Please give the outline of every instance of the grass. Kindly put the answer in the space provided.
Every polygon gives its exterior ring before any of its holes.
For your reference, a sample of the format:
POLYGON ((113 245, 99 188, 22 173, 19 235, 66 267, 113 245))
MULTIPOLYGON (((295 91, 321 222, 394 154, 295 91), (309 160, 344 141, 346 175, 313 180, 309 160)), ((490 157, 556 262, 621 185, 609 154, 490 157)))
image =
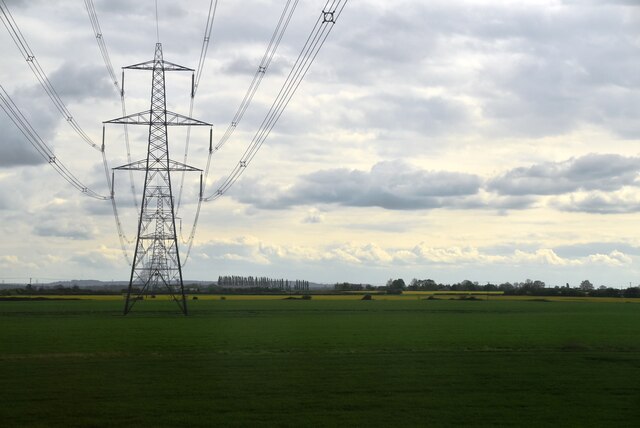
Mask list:
MULTIPOLYGON (((430 297, 441 300, 462 300, 469 298, 480 300, 503 301, 545 301, 568 302, 583 302, 640 303, 640 299, 636 298, 604 297, 576 297, 554 296, 505 295, 501 292, 468 292, 448 291, 444 292, 438 291, 407 291, 399 295, 370 293, 362 291, 356 292, 346 292, 342 294, 311 294, 312 300, 351 301, 361 300, 365 294, 371 294, 373 300, 384 300, 401 301, 426 299, 430 297)), ((88 294, 84 295, 80 294, 54 295, 48 294, 40 295, 34 294, 32 295, 13 295, 0 297, 0 301, 25 300, 87 300, 124 302, 125 294, 110 294, 106 295, 88 294)), ((240 300, 245 301, 268 300, 282 300, 291 295, 287 294, 227 294, 223 295, 213 294, 186 295, 190 303, 195 296, 199 300, 240 300)), ((145 301, 162 301, 171 300, 171 296, 164 294, 158 294, 155 298, 147 297, 145 301)), ((301 297, 301 294, 292 294, 293 297, 301 297)))
POLYGON ((229 295, 228 300, 189 300, 191 317, 179 316, 175 303, 164 301, 140 301, 128 317, 121 316, 122 300, 38 301, 0 301, 0 425, 9 427, 164 426, 485 426, 553 425, 558 426, 630 426, 640 415, 640 305, 631 303, 494 300, 478 301, 401 299, 368 301, 344 300, 235 300, 229 295))

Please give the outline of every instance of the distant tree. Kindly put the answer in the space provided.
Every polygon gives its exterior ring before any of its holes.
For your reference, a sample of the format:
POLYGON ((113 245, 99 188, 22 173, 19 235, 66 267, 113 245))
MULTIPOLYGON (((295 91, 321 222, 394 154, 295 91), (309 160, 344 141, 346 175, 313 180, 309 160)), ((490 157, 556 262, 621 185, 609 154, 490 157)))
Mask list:
POLYGON ((546 285, 543 281, 538 280, 532 281, 531 279, 527 279, 524 283, 517 284, 517 294, 535 295, 539 295, 543 293, 546 285))
POLYGON ((545 282, 539 280, 535 280, 533 283, 533 287, 538 290, 546 287, 546 286, 545 282))
POLYGON ((334 290, 339 291, 360 291, 364 289, 363 285, 361 284, 354 284, 346 282, 342 283, 336 283, 334 286, 334 290))
POLYGON ((408 290, 415 291, 437 291, 440 287, 434 280, 430 279, 422 279, 422 280, 414 278, 407 287, 408 290))
POLYGON ((401 294, 402 292, 406 287, 404 280, 400 278, 401 279, 390 279, 388 280, 386 285, 387 291, 387 293, 394 294, 401 294))
POLYGON ((513 293, 515 289, 515 286, 512 284, 508 282, 507 282, 499 285, 498 286, 498 290, 501 291, 502 291, 507 294, 513 293))
POLYGON ((492 291, 496 291, 498 290, 498 286, 495 286, 497 285, 491 283, 487 283, 484 287, 484 291, 488 291, 486 292, 492 291))
POLYGON ((590 292, 589 291, 589 296, 598 297, 618 297, 622 294, 621 290, 608 287, 604 286, 601 286, 597 289, 590 292))
POLYGON ((469 280, 465 280, 460 283, 461 289, 463 291, 474 291, 478 289, 479 285, 477 282, 474 282, 469 280))
POLYGON ((594 290, 594 285, 588 280, 583 280, 580 284, 579 288, 582 291, 588 292, 594 290))

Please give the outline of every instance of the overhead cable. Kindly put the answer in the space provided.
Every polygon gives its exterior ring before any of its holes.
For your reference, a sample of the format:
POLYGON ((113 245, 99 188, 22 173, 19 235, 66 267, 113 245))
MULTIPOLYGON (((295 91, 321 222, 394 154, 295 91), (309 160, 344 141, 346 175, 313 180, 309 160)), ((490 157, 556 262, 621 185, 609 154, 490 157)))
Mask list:
MULTIPOLYGON (((124 94, 109 55, 104 35, 102 31, 95 6, 93 0, 85 0, 84 3, 103 61, 121 103, 122 117, 126 116, 126 108, 124 94)), ((111 190, 111 206, 123 256, 129 265, 131 265, 130 258, 125 243, 130 241, 126 236, 120 218, 114 191, 113 176, 109 168, 104 147, 104 134, 105 130, 103 126, 103 144, 102 157, 106 180, 108 185, 111 190)), ((127 162, 131 164, 131 156, 128 127, 125 123, 124 130, 127 162)), ((129 178, 130 188, 134 206, 137 206, 137 200, 134 180, 133 171, 129 171, 129 178)))
MULTIPOLYGON (((251 82, 231 122, 218 142, 215 147, 216 153, 226 143, 242 119, 261 83, 268 69, 295 11, 299 0, 288 0, 281 14, 268 45, 258 66, 251 82)), ((189 251, 184 259, 185 263, 188 258, 194 237, 203 200, 201 195, 197 205, 195 218, 188 240, 183 239, 183 243, 188 244, 189 251)), ((183 172, 179 191, 177 208, 179 209, 184 185, 184 174, 183 172)), ((211 158, 214 152, 210 146, 205 176, 205 182, 211 162, 211 158)), ((190 129, 187 130, 187 142, 185 149, 184 163, 187 163, 188 145, 189 141, 190 129)), ((190 104, 193 109, 193 97, 190 104)), ((199 65, 198 70, 202 70, 199 65)))
MULTIPOLYGON (((195 74, 193 77, 193 85, 191 95, 189 114, 188 116, 192 117, 193 113, 195 96, 198 90, 209 46, 218 3, 218 0, 211 0, 209 6, 203 39, 198 62, 195 74)), ((183 170, 181 176, 176 207, 176 216, 180 209, 184 185, 185 175, 186 174, 183 170)), ((187 130, 184 154, 182 163, 187 164, 189 151, 191 132, 191 126, 187 126, 187 130)))
MULTIPOLYGON (((92 27, 95 38, 99 48, 106 68, 112 82, 121 102, 122 117, 127 116, 124 92, 121 88, 121 85, 116 74, 109 55, 105 39, 99 21, 95 6, 93 0, 85 0, 84 2, 92 27)), ((128 125, 124 124, 124 134, 126 150, 127 163, 131 163, 131 155, 128 125)), ((134 206, 138 206, 138 202, 133 174, 133 171, 129 171, 129 183, 134 206)))
MULTIPOLYGON (((82 129, 73 117, 48 78, 38 61, 8 8, 4 0, 0 0, 0 18, 7 29, 12 39, 38 81, 56 108, 67 122, 85 142, 95 149, 101 152, 108 187, 112 190, 112 184, 108 172, 109 168, 106 157, 104 143, 100 146, 93 141, 82 129)), ((22 133, 38 152, 64 179, 87 196, 101 200, 111 200, 124 257, 129 262, 123 240, 124 238, 113 195, 103 196, 85 186, 66 168, 47 146, 11 99, 6 91, 2 87, 2 108, 22 133)), ((85 4, 104 60, 115 88, 119 85, 107 52, 93 3, 91 0, 86 0, 85 4)))
POLYGON ((294 1, 292 7, 287 11, 292 0, 289 0, 285 6, 277 26, 271 38, 270 42, 254 75, 253 79, 246 92, 244 97, 237 110, 231 122, 215 147, 215 151, 218 151, 228 140, 241 121, 254 96, 260 85, 275 54, 297 6, 298 0, 294 1))
POLYGON ((11 98, 4 88, 0 84, 0 105, 11 120, 43 159, 48 162, 57 173, 70 184, 82 193, 92 198, 100 200, 108 200, 111 196, 104 196, 94 191, 80 181, 61 161, 54 153, 52 149, 47 145, 30 123, 11 98))
POLYGON ((238 179, 253 159, 277 122, 306 75, 331 31, 334 25, 341 14, 348 0, 334 0, 327 2, 289 74, 259 128, 238 163, 214 193, 203 199, 207 201, 213 201, 222 196, 238 179))
MULTIPOLYGON (((236 166, 213 194, 207 197, 201 196, 200 202, 218 200, 237 181, 256 154, 275 125, 300 85, 346 5, 349 0, 328 0, 319 16, 287 78, 281 88, 265 118, 236 166)), ((196 216, 189 239, 188 248, 184 260, 185 264, 191 252, 193 244, 201 207, 199 202, 197 209, 196 216)), ((211 148, 204 175, 204 183, 206 183, 210 168, 210 163, 213 150, 211 148)), ((202 191, 204 195, 204 184, 202 191)))
POLYGON ((46 74, 40 65, 35 55, 31 49, 10 12, 4 0, 0 0, 0 18, 10 35, 13 41, 35 76, 38 81, 56 108, 67 122, 86 143, 96 150, 100 151, 101 147, 92 140, 82 129, 64 103, 51 83, 46 74))
POLYGON ((107 48, 100 25, 93 0, 84 0, 85 5, 94 33, 98 45, 104 62, 112 82, 117 92, 120 93, 120 84, 109 56, 107 48))

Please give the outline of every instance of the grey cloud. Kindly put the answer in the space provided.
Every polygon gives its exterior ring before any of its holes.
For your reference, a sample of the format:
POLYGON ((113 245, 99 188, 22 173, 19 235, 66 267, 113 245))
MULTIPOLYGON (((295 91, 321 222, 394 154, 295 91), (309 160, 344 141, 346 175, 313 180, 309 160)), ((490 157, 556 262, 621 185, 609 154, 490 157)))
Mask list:
MULTIPOLYGON (((639 59, 631 53, 635 48, 635 27, 629 20, 625 11, 618 8, 572 8, 553 14, 539 8, 528 16, 518 16, 516 20, 522 22, 519 38, 515 38, 504 47, 498 48, 495 53, 508 60, 485 66, 486 87, 488 91, 483 96, 483 110, 485 117, 496 120, 495 131, 504 134, 547 136, 570 131, 586 123, 597 123, 622 135, 629 133, 630 120, 616 121, 620 104, 607 102, 613 94, 611 88, 637 86, 639 59)), ((625 101, 637 103, 638 93, 626 94, 625 101)))
POLYGON ((569 201, 553 201, 551 205, 559 210, 569 212, 580 212, 594 214, 624 214, 640 212, 640 201, 634 200, 627 200, 618 196, 614 195, 613 196, 599 193, 591 193, 583 197, 573 198, 569 201))
MULTIPOLYGON (((4 111, 0 115, 0 127, 2 131, 0 135, 0 168, 5 167, 25 166, 42 164, 47 162, 30 143, 4 111)), ((12 97, 17 106, 41 137, 47 142, 53 135, 57 120, 53 113, 46 108, 48 100, 30 95, 35 91, 35 87, 19 91, 12 97)))
POLYGON ((89 240, 94 238, 92 231, 77 225, 69 224, 41 223, 34 226, 33 230, 36 235, 46 237, 58 237, 67 238, 75 240, 89 240))
MULTIPOLYGON (((253 76, 256 72, 261 61, 261 58, 255 58, 247 56, 237 56, 225 62, 221 67, 219 71, 226 74, 240 74, 253 76)), ((276 56, 270 64, 266 71, 266 75, 280 74, 291 69, 292 64, 285 59, 276 56)))
POLYGON ((58 95, 64 100, 82 100, 88 98, 98 98, 110 96, 113 92, 111 85, 105 77, 104 66, 79 66, 73 63, 67 62, 51 74, 49 78, 58 95))
POLYGON ((34 165, 45 163, 45 161, 29 143, 27 139, 20 132, 5 114, 1 112, 0 121, 0 128, 2 132, 0 136, 0 167, 8 167, 34 165))
MULTIPOLYGON (((601 100, 592 111, 592 122, 611 127, 617 134, 623 138, 630 139, 636 139, 640 138, 640 124, 637 118, 637 112, 640 111, 640 97, 637 90, 618 86, 603 88, 598 91, 598 95, 601 100)), ((640 63, 637 63, 635 68, 640 70, 640 63)))
POLYGON ((504 214, 511 210, 522 210, 532 207, 537 201, 536 197, 526 196, 510 196, 488 195, 477 195, 466 198, 457 199, 449 201, 448 207, 458 209, 494 209, 503 214, 504 214))
POLYGON ((601 6, 612 5, 631 6, 640 7, 640 3, 636 0, 563 0, 562 3, 569 5, 588 5, 601 6))
POLYGON ((467 108, 461 103, 441 96, 423 97, 408 94, 378 94, 357 99, 351 106, 351 110, 364 113, 363 122, 359 125, 363 127, 367 125, 371 128, 378 128, 387 131, 400 130, 404 131, 409 129, 431 134, 438 134, 443 132, 460 131, 465 128, 468 118, 467 108))
POLYGON ((125 15, 129 16, 134 15, 140 15, 146 17, 150 17, 150 5, 140 2, 132 2, 128 0, 98 0, 95 2, 98 13, 106 13, 118 15, 125 15))
POLYGON ((501 210, 519 210, 529 208, 536 203, 536 199, 531 197, 513 196, 499 198, 491 207, 501 210))
POLYGON ((401 161, 385 161, 374 165, 370 171, 339 169, 318 171, 304 176, 288 190, 269 195, 268 188, 244 184, 234 193, 240 202, 253 204, 261 208, 277 209, 295 205, 324 203, 358 207, 369 207, 374 206, 396 210, 404 210, 441 207, 444 203, 444 198, 467 196, 477 194, 482 180, 477 175, 440 171, 428 171, 415 168, 401 161))
MULTIPOLYGON (((335 37, 340 40, 340 48, 333 47, 335 58, 331 66, 337 69, 336 81, 361 86, 383 85, 400 94, 408 94, 417 87, 447 87, 443 99, 451 102, 453 94, 462 94, 473 99, 490 125, 482 131, 503 135, 549 136, 569 132, 587 123, 596 123, 628 138, 639 135, 636 123, 628 114, 621 115, 618 111, 621 105, 634 105, 639 98, 636 89, 639 79, 640 60, 636 54, 636 24, 629 17, 629 9, 609 2, 608 7, 574 6, 555 9, 527 4, 479 5, 469 4, 462 8, 442 2, 413 4, 410 14, 399 8, 386 9, 362 6, 357 15, 345 13, 345 23, 354 21, 353 30, 343 28, 335 37), (607 101, 613 95, 610 88, 620 85, 632 89, 620 103, 607 101)), ((472 120, 467 127, 471 129, 481 124, 472 120)), ((408 98, 403 111, 411 112, 408 98)))
POLYGON ((255 74, 259 61, 253 61, 246 57, 237 57, 227 61, 221 68, 220 71, 225 73, 251 75, 255 74))
POLYGON ((529 61, 515 61, 508 75, 499 77, 502 88, 493 88, 483 101, 483 116, 497 121, 495 126, 496 132, 520 135, 537 136, 554 135, 567 132, 576 126, 585 115, 585 105, 577 90, 563 87, 568 81, 576 78, 575 74, 580 72, 571 64, 558 64, 548 59, 537 59, 529 61), (502 94, 496 98, 496 95, 501 90, 502 94))
POLYGON ((627 157, 611 154, 590 154, 578 158, 574 158, 561 162, 548 162, 526 167, 515 168, 489 181, 487 188, 500 194, 507 195, 554 195, 574 192, 580 190, 598 190, 613 191, 628 185, 635 185, 640 165, 640 157, 627 157))
POLYGON ((16 177, 5 177, 0 180, 0 211, 7 210, 17 210, 24 207, 24 196, 16 191, 16 182, 20 179, 16 177))
MULTIPOLYGON (((6 5, 12 8, 21 7, 25 5, 26 4, 26 0, 5 0, 6 5)), ((31 1, 28 3, 33 4, 31 3, 36 3, 35 1, 31 1)))

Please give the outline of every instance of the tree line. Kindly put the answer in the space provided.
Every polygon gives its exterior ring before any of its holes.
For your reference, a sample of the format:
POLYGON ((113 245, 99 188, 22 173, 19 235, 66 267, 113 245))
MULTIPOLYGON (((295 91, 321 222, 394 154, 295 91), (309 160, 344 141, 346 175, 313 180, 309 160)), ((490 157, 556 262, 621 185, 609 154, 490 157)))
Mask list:
POLYGON ((489 283, 485 284, 467 280, 452 284, 438 283, 431 279, 419 279, 413 278, 407 286, 403 279, 388 279, 385 288, 387 292, 396 293, 404 291, 458 291, 481 292, 502 292, 506 295, 562 296, 574 296, 579 297, 583 296, 596 297, 624 297, 635 298, 640 297, 640 287, 630 287, 623 289, 601 286, 597 288, 588 280, 582 281, 579 286, 571 287, 568 283, 563 286, 547 286, 544 281, 527 279, 523 282, 506 282, 498 284, 489 283))
POLYGON ((284 279, 276 279, 265 277, 256 277, 250 276, 246 277, 242 276, 219 276, 217 283, 218 287, 227 288, 246 288, 283 290, 304 291, 309 291, 309 281, 301 280, 292 281, 284 279))
POLYGON ((369 284, 367 284, 343 282, 344 283, 336 283, 334 286, 334 291, 373 291, 377 288, 369 284))

